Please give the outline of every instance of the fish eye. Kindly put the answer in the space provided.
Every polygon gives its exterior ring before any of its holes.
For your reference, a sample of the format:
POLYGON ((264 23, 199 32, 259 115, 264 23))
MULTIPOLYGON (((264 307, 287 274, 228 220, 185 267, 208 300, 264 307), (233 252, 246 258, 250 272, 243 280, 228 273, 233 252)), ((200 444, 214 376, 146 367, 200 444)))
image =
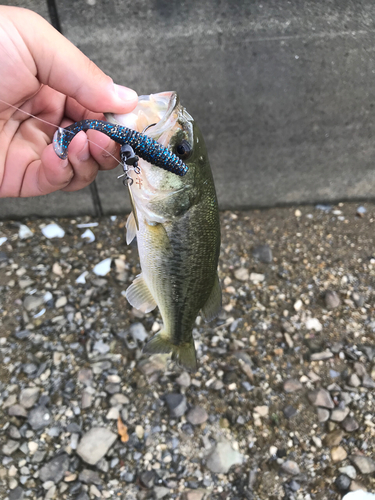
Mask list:
POLYGON ((184 140, 182 140, 175 148, 175 154, 180 158, 184 160, 188 159, 191 155, 192 151, 192 148, 188 141, 184 140))

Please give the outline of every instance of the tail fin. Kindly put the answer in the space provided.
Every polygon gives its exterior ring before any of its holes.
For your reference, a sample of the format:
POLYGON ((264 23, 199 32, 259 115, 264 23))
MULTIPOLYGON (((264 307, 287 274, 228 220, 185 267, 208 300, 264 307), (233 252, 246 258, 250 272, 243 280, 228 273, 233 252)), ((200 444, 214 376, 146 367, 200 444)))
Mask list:
POLYGON ((143 348, 143 352, 148 354, 165 353, 172 353, 172 359, 178 364, 190 371, 196 371, 197 369, 196 353, 193 338, 190 342, 179 345, 180 346, 175 345, 170 341, 165 332, 161 331, 151 338, 143 348))

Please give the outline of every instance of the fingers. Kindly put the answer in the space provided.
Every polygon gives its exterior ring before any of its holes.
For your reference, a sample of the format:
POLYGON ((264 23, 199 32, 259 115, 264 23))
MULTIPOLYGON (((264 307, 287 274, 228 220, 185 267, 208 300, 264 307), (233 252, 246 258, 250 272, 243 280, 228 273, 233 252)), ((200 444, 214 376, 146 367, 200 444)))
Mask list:
POLYGON ((11 7, 1 7, 0 13, 7 16, 17 28, 19 34, 27 46, 33 58, 36 67, 34 76, 41 82, 66 95, 72 97, 85 107, 96 112, 110 112, 123 113, 130 112, 137 105, 137 94, 133 90, 114 84, 111 78, 103 72, 77 48, 40 16, 28 10, 11 7))

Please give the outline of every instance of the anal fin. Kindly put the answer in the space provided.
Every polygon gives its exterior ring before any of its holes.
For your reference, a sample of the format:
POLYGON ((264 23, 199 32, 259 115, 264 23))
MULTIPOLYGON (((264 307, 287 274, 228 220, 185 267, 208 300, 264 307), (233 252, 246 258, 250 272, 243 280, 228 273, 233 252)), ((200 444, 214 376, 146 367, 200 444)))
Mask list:
POLYGON ((206 303, 201 311, 202 316, 205 322, 208 322, 215 318, 219 313, 221 309, 222 305, 222 294, 219 279, 217 273, 216 275, 215 282, 209 297, 206 303))
POLYGON ((128 288, 125 293, 126 298, 132 306, 144 313, 147 313, 151 311, 155 308, 157 304, 150 291, 141 273, 141 274, 136 277, 133 282, 128 288))

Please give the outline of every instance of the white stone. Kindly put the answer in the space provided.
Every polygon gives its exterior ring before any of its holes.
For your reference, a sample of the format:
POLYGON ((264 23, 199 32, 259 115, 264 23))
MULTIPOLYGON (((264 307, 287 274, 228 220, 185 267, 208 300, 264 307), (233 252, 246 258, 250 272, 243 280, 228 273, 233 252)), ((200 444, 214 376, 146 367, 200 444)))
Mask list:
POLYGON ((26 239, 30 238, 34 236, 34 234, 28 227, 28 226, 21 224, 19 228, 19 232, 18 235, 20 239, 26 239))
POLYGON ((310 330, 314 329, 317 333, 318 332, 322 331, 322 325, 318 319, 316 318, 308 318, 305 324, 307 329, 310 330))
POLYGON ((7 241, 7 238, 5 237, 0 237, 0 246, 7 241))
POLYGON ((94 233, 89 229, 85 229, 87 230, 81 235, 81 238, 85 239, 90 243, 94 242, 95 241, 95 237, 94 233))
POLYGON ((111 268, 111 263, 112 259, 111 258, 107 258, 95 265, 93 269, 94 274, 98 276, 104 276, 108 274, 110 272, 111 268))
POLYGON ((42 233, 45 237, 49 239, 56 238, 60 238, 64 237, 65 233, 65 232, 61 227, 54 223, 50 223, 52 224, 47 225, 42 228, 41 229, 42 233))
POLYGON ((250 281, 251 281, 255 284, 259 283, 265 280, 265 275, 263 274, 255 273, 251 273, 250 276, 250 281))
POLYGON ((76 280, 75 282, 78 284, 84 284, 86 283, 86 279, 85 279, 89 273, 87 272, 89 271, 84 271, 76 280))

